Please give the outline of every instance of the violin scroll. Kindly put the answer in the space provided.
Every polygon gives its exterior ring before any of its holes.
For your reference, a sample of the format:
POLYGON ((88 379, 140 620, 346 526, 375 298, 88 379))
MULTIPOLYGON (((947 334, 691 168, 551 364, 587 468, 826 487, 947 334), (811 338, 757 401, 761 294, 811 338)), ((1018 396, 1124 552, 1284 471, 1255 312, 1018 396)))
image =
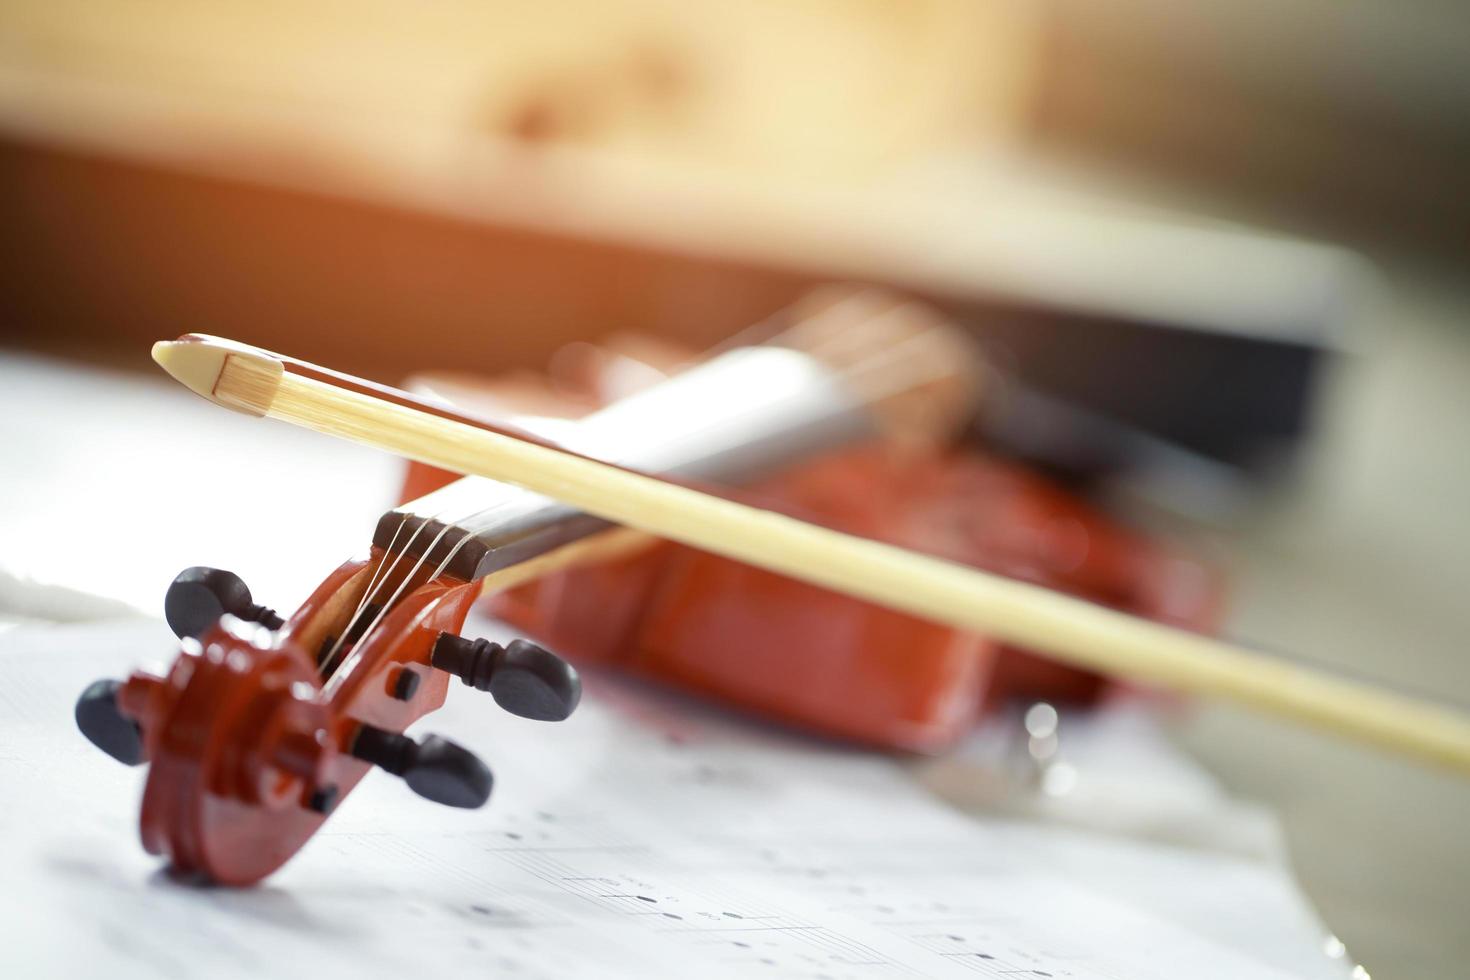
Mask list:
POLYGON ((165 856, 178 874, 227 885, 250 885, 274 871, 297 852, 374 766, 399 777, 418 795, 444 805, 470 809, 487 803, 493 784, 492 772, 474 753, 436 734, 415 740, 402 732, 443 704, 450 674, 491 693, 502 707, 526 717, 560 721, 572 712, 581 691, 576 672, 548 650, 520 641, 502 645, 457 636, 480 589, 476 583, 414 570, 400 572, 377 550, 368 561, 348 561, 326 578, 289 619, 254 604, 244 583, 231 573, 197 566, 181 573, 167 591, 169 624, 183 636, 179 654, 165 674, 137 671, 124 681, 102 680, 89 685, 76 703, 75 718, 84 735, 107 754, 129 765, 149 764, 139 828, 147 851, 165 856), (381 606, 371 600, 391 594, 381 606))

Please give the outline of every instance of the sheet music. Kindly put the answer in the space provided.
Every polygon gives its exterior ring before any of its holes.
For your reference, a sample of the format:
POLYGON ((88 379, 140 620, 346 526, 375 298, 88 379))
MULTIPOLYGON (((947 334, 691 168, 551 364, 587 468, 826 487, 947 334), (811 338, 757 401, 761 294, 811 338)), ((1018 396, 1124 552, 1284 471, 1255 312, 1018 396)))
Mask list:
POLYGON ((1224 948, 1046 870, 1044 831, 959 815, 927 796, 891 759, 752 726, 631 684, 595 677, 574 720, 551 726, 507 716, 487 696, 454 684, 448 705, 420 725, 474 749, 497 774, 490 806, 475 812, 436 807, 381 772, 368 778, 293 863, 255 890, 199 889, 174 883, 140 847, 135 830, 143 770, 127 770, 90 747, 71 723, 72 703, 86 682, 172 657, 174 642, 161 624, 148 621, 0 634, 0 690, 0 880, 0 975, 144 977, 489 975, 519 977, 728 976, 841 980, 894 976, 1140 980, 1286 977, 1247 950, 1224 948))

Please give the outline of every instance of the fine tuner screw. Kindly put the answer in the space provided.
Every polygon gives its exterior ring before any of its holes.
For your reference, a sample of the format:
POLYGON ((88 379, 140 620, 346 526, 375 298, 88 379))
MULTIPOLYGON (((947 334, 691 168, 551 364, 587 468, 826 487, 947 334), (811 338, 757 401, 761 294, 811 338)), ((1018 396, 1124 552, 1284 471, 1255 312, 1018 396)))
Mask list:
POLYGON ((580 680, 575 668, 548 650, 524 640, 516 640, 505 646, 483 639, 471 641, 449 633, 441 633, 431 652, 431 665, 459 677, 468 685, 482 691, 489 691, 502 708, 521 717, 544 721, 561 721, 569 717, 579 702, 581 690, 580 680))
POLYGON ((83 691, 76 704, 74 714, 79 729, 93 744, 113 758, 130 766, 138 765, 145 761, 142 731, 136 722, 122 714, 117 703, 117 694, 122 685, 119 681, 103 679, 93 682, 83 691))
POLYGON ((431 734, 418 743, 406 736, 363 724, 355 737, 350 751, 354 757, 371 763, 394 775, 400 776, 415 793, 432 801, 459 808, 478 808, 489 799, 494 779, 488 767, 471 752, 442 737, 431 734))
POLYGON ((226 570, 197 566, 184 570, 171 583, 165 596, 165 617, 170 627, 179 638, 199 638, 219 621, 221 616, 228 613, 240 619, 259 623, 271 630, 279 629, 285 621, 272 610, 253 603, 250 591, 238 575, 226 570))

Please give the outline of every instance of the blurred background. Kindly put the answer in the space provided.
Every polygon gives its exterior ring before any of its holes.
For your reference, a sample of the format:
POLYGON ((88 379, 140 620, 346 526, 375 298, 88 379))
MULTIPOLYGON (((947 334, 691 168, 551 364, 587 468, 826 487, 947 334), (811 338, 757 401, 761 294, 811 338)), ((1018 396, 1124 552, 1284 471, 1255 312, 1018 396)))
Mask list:
MULTIPOLYGON (((1470 471, 1470 194, 1470 20, 1454 0, 1247 0, 1200 6, 1149 0, 762 0, 730 5, 678 0, 290 4, 284 2, 0 2, 0 426, 0 615, 66 619, 79 604, 152 611, 189 545, 213 552, 287 601, 356 547, 395 490, 396 467, 357 450, 250 426, 169 389, 146 358, 152 341, 195 330, 229 336, 393 383, 417 371, 539 369, 566 343, 635 331, 707 347, 830 280, 880 285, 927 301, 970 330, 1025 391, 997 438, 1130 517, 1213 556, 1232 580, 1229 635, 1463 705, 1470 702, 1466 484, 1470 471)), ((1220 706, 1184 718, 1175 737, 1236 794, 1265 802, 1281 817, 1294 870, 1326 922, 1378 976, 1455 976, 1470 955, 1466 784, 1220 706)))

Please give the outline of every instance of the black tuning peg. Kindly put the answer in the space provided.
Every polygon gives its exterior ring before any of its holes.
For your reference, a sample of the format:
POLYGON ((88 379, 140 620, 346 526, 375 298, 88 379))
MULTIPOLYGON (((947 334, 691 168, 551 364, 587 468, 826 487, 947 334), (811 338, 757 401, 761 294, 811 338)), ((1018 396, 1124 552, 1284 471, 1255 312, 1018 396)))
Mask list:
POLYGON ((285 621, 272 610, 253 603, 249 589, 237 575, 229 571, 204 567, 191 567, 180 573, 169 586, 165 599, 165 617, 170 627, 179 638, 200 637, 226 613, 248 621, 257 622, 272 630, 280 628, 285 621))
POLYGON ((580 680, 575 669, 560 657, 537 645, 524 640, 515 640, 505 647, 484 639, 471 641, 449 633, 441 633, 431 651, 432 666, 459 677, 468 685, 482 691, 489 691, 500 706, 511 713, 534 720, 559 721, 568 718, 579 702, 581 690, 580 680))
POLYGON ((446 739, 431 734, 418 743, 406 736, 363 724, 354 739, 350 754, 402 778, 416 794, 439 803, 460 808, 476 808, 488 801, 494 778, 487 766, 471 752, 446 739))
POLYGON ((113 680, 98 680, 87 687, 77 701, 74 714, 79 729, 95 745, 110 756, 128 765, 137 765, 145 761, 142 731, 135 722, 121 713, 117 703, 117 693, 122 684, 113 680))

